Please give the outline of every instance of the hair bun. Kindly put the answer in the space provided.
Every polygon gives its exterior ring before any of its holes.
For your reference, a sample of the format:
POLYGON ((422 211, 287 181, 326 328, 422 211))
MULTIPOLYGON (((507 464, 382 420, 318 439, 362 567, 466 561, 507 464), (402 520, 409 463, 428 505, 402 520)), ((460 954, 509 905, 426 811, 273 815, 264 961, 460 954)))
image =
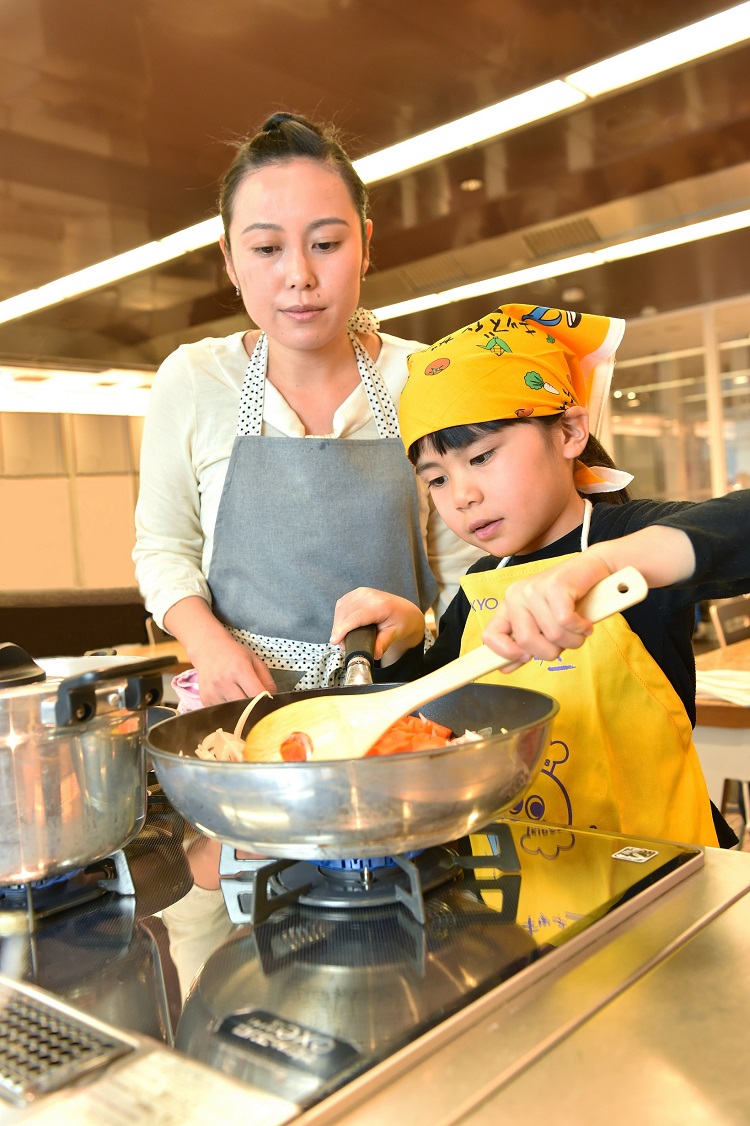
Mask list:
POLYGON ((296 120, 294 116, 288 112, 277 112, 266 120, 261 127, 260 131, 266 133, 278 130, 284 122, 296 120))

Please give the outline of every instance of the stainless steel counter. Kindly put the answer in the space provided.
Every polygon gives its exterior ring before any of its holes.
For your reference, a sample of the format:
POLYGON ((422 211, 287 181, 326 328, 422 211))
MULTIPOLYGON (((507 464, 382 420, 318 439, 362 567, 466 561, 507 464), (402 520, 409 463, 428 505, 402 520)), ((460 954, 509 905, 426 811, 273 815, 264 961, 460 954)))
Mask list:
POLYGON ((530 1118, 558 1123, 712 1123, 746 1123, 750 1117, 750 1073, 743 1048, 750 1005, 748 954, 750 920, 750 855, 707 850, 704 866, 602 937, 579 947, 563 966, 556 962, 540 976, 541 962, 520 974, 299 1117, 293 1105, 247 1088, 144 1037, 133 1038, 140 1047, 83 1087, 41 1100, 37 1109, 20 1111, 0 1103, 0 1121, 109 1126, 135 1121, 149 1126, 221 1122, 240 1114, 255 1126, 275 1126, 293 1118, 296 1126, 331 1123, 379 1126, 390 1121, 419 1126, 527 1124, 530 1118))
POLYGON ((602 946, 579 953, 575 960, 513 997, 503 999, 502 988, 298 1119, 298 1126, 332 1122, 372 1126, 394 1121, 426 1126, 527 1124, 530 1120, 617 1126, 634 1123, 747 1123, 750 1118, 750 1070, 745 1049, 750 1000, 750 855, 707 849, 704 868, 613 932, 602 946))

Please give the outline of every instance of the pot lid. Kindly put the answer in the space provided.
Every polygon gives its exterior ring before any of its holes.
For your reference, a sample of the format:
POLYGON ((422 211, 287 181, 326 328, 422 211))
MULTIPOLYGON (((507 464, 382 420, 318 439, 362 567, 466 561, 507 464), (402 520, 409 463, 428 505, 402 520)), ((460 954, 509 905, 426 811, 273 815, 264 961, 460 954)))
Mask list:
POLYGON ((173 666, 176 658, 168 656, 135 660, 130 656, 102 655, 74 658, 58 657, 35 660, 21 647, 9 641, 0 644, 0 709, 17 706, 24 709, 29 716, 34 709, 38 710, 38 720, 45 726, 65 727, 87 722, 98 714, 120 710, 143 710, 158 704, 162 694, 162 671, 173 666))

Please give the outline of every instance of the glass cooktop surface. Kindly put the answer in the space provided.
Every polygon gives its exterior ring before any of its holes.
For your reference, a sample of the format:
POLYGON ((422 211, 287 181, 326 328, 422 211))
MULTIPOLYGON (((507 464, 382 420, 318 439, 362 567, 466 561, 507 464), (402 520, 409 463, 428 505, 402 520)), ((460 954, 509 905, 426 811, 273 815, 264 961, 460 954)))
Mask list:
POLYGON ((323 906, 299 902, 283 907, 260 925, 241 927, 207 959, 186 1000, 177 1030, 176 1047, 225 1073, 309 1107, 477 999, 523 973, 543 972, 620 921, 703 865, 701 849, 509 820, 497 822, 478 833, 447 846, 453 855, 455 874, 424 894, 424 924, 402 903, 352 909, 337 907, 335 895, 323 906))

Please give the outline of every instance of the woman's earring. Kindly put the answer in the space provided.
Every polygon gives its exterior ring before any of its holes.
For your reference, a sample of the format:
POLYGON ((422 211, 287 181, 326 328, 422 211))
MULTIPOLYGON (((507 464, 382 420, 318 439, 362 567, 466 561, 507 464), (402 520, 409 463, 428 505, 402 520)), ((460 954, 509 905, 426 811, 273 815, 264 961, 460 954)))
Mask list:
POLYGON ((238 297, 242 294, 241 293, 239 285, 236 285, 235 288, 236 294, 238 297))

